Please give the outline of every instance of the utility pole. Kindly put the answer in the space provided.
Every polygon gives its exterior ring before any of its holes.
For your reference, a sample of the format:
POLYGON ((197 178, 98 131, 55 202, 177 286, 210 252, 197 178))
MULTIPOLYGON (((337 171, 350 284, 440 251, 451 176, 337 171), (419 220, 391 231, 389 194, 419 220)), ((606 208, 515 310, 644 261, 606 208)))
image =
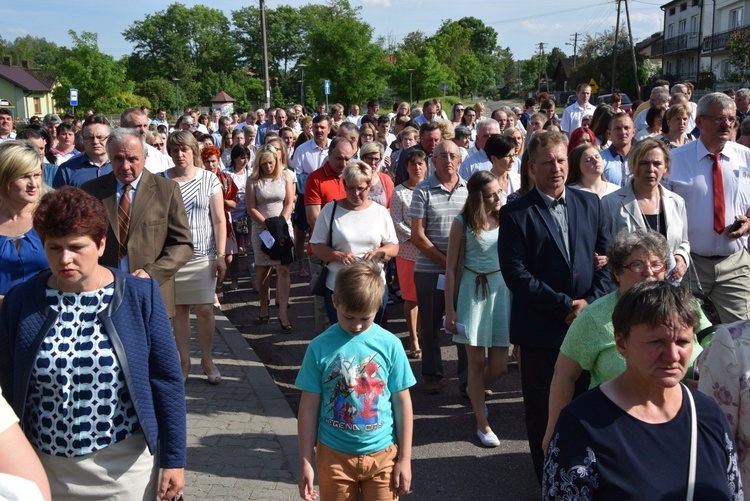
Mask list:
POLYGON ((636 96, 640 99, 641 94, 638 76, 637 64, 633 40, 629 13, 628 0, 624 0, 625 4, 627 27, 628 25, 628 33, 630 45, 633 66, 635 87, 637 91, 636 96))
POLYGON ((612 75, 610 89, 610 93, 614 93, 615 91, 616 68, 617 56, 617 46, 619 34, 621 4, 621 0, 617 0, 617 13, 615 30, 615 34, 612 59, 612 75))
MULTIPOLYGON (((538 85, 538 93, 542 92, 541 91, 541 83, 542 69, 544 66, 544 46, 548 44, 541 42, 538 44, 539 52, 539 62, 538 85)), ((547 89, 549 86, 547 82, 547 89)), ((545 73, 546 75, 546 68, 545 73)))
POLYGON ((270 80, 268 68, 268 60, 267 37, 266 23, 265 0, 259 0, 261 24, 262 44, 262 54, 264 73, 265 106, 265 109, 271 108, 270 99, 271 94, 270 87, 270 80))
POLYGON ((566 45, 571 45, 574 47, 574 51, 573 58, 574 58, 573 67, 575 68, 577 64, 577 45, 578 37, 582 34, 576 33, 575 32, 572 36, 573 43, 566 42, 565 46, 566 45))

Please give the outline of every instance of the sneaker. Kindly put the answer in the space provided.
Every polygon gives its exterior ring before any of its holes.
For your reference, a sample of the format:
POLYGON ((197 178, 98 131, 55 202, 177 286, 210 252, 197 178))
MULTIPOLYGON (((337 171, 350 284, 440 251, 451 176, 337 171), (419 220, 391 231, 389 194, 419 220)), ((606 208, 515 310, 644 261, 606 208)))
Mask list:
POLYGON ((500 442, 496 435, 491 431, 485 434, 481 430, 477 429, 477 435, 479 439, 483 446, 488 447, 496 447, 500 445, 500 442))
POLYGON ((436 394, 440 393, 441 389, 441 381, 437 380, 424 381, 423 387, 426 394, 436 394))

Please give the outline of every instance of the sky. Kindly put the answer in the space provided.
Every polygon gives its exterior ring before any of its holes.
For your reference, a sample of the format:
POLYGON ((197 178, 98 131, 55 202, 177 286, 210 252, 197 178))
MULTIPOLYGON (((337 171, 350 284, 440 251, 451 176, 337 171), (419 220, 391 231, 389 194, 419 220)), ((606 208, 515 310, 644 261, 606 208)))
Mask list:
MULTIPOLYGON (((616 21, 617 0, 534 0, 527 2, 504 0, 373 0, 349 0, 352 6, 361 8, 361 19, 373 26, 376 35, 399 43, 408 32, 419 30, 428 35, 433 35, 445 19, 457 20, 467 16, 477 17, 498 32, 498 46, 510 48, 516 60, 527 59, 537 51, 539 42, 546 43, 545 52, 559 46, 568 56, 573 54, 572 40, 574 33, 594 35, 613 28, 616 21)), ((136 21, 144 19, 146 15, 165 10, 173 1, 151 0, 64 0, 44 0, 35 2, 9 1, 0 6, 0 35, 8 41, 29 34, 66 46, 72 45, 67 30, 96 32, 100 50, 117 58, 132 52, 132 46, 122 36, 122 32, 136 21)), ((663 13, 659 7, 667 0, 629 0, 633 38, 636 43, 662 29, 663 13)), ((231 21, 230 12, 258 2, 213 0, 209 3, 181 0, 188 7, 201 3, 223 11, 231 21)), ((282 5, 300 6, 310 3, 324 3, 308 0, 266 0, 267 9, 282 5)), ((622 6, 622 23, 625 18, 623 1, 622 6)))

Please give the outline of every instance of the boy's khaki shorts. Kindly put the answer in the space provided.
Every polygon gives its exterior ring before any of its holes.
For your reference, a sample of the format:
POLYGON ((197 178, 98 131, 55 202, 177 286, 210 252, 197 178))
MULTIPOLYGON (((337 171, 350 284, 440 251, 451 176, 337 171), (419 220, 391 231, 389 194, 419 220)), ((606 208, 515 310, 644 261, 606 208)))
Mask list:
POLYGON ((398 457, 398 446, 394 444, 380 451, 364 455, 355 455, 343 453, 330 448, 318 442, 316 452, 316 462, 320 495, 322 501, 335 500, 346 500, 357 501, 361 489, 363 499, 389 501, 398 499, 392 485, 392 473, 398 457))

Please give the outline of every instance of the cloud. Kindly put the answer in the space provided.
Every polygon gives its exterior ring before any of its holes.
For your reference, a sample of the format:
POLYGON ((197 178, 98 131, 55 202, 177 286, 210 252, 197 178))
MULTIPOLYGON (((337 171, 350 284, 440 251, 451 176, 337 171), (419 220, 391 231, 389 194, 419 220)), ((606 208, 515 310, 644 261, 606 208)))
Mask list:
POLYGON ((389 0, 362 0, 363 5, 364 4, 371 4, 373 5, 387 8, 391 6, 391 1, 389 0))
POLYGON ((519 27, 525 31, 534 32, 544 32, 548 30, 560 30, 564 26, 558 23, 553 24, 537 23, 525 20, 518 23, 519 27))

